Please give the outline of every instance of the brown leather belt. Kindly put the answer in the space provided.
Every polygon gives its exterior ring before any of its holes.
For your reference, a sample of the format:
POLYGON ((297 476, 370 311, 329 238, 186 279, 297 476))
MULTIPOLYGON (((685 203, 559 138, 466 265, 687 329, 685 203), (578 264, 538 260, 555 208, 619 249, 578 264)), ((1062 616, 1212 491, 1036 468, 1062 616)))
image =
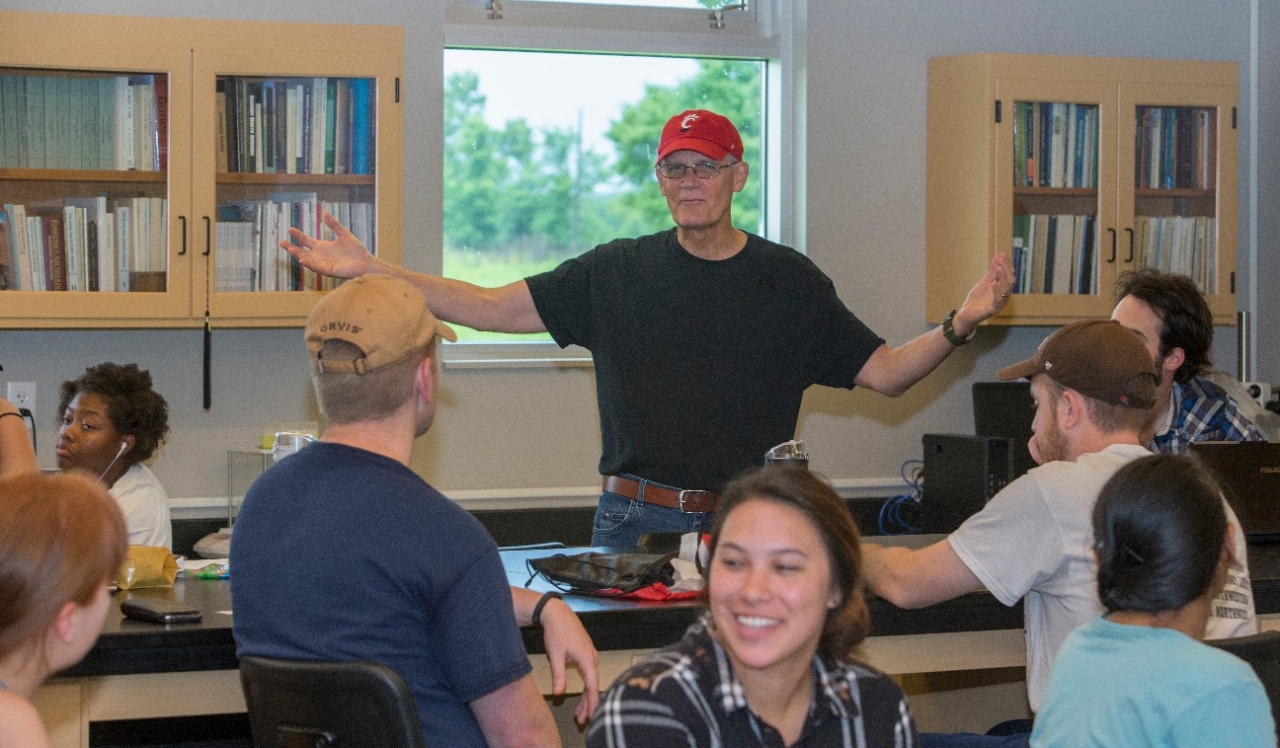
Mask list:
MULTIPOLYGON (((680 510, 687 513, 699 513, 715 511, 718 503, 718 493, 702 490, 674 489, 644 480, 643 485, 643 502, 680 510)), ((605 491, 619 495, 634 501, 641 500, 642 481, 610 475, 604 477, 603 487, 605 491)))

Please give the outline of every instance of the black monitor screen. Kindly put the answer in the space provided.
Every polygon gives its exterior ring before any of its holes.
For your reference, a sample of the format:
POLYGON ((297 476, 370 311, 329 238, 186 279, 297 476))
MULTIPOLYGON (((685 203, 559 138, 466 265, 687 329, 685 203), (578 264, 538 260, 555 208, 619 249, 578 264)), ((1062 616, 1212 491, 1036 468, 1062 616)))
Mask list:
POLYGON ((1032 434, 1032 422, 1034 414, 1034 406, 1030 393, 1030 382, 1023 380, 1006 382, 975 382, 972 387, 975 435, 986 437, 1005 437, 1012 441, 1010 481, 1036 465, 1028 449, 1028 442, 1032 434))

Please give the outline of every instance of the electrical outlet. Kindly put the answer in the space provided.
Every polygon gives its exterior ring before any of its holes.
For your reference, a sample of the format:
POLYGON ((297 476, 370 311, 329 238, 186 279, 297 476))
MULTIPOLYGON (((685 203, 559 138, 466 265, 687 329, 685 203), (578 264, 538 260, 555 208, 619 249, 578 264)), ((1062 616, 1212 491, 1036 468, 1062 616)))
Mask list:
POLYGON ((36 412, 36 382, 8 382, 6 398, 18 408, 30 411, 34 420, 36 412))
POLYGON ((1272 387, 1270 383, 1264 382, 1242 382, 1245 389, 1248 394, 1255 399, 1260 406, 1265 407, 1272 395, 1272 387))

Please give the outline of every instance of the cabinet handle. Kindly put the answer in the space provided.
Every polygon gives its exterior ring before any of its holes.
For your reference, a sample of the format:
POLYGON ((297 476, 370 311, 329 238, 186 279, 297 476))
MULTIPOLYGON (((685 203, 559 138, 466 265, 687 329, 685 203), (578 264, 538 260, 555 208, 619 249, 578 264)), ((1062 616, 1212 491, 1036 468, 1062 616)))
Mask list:
POLYGON ((1117 236, 1115 228, 1108 228, 1107 231, 1109 233, 1111 241, 1111 252, 1110 257, 1107 262, 1110 263, 1115 263, 1117 256, 1117 236))
POLYGON ((179 215, 178 217, 181 227, 181 237, 182 235, 181 248, 177 256, 184 256, 187 252, 187 221, 185 215, 179 215))
POLYGON ((205 249, 202 256, 208 257, 211 253, 211 221, 209 216, 204 216, 203 218, 205 225, 205 249))
POLYGON ((1126 227, 1125 231, 1126 231, 1128 235, 1129 251, 1128 256, 1125 262, 1128 264, 1134 262, 1134 233, 1132 227, 1126 227))

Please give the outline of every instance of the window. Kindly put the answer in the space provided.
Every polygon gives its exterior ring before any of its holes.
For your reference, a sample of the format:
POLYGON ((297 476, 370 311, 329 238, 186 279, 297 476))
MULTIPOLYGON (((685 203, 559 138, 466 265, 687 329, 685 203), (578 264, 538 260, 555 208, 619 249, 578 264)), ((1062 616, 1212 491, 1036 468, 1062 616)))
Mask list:
MULTIPOLYGON (((547 14, 540 14, 542 0, 510 0, 501 4, 503 19, 447 26, 444 60, 443 274, 487 286, 500 285, 552 268, 565 259, 617 237, 638 236, 671 228, 671 220, 657 187, 653 169, 659 133, 668 117, 688 108, 709 108, 729 116, 740 129, 752 175, 745 190, 734 199, 734 224, 752 232, 771 234, 767 170, 777 157, 770 152, 768 84, 775 56, 761 54, 760 25, 746 15, 728 19, 729 34, 711 28, 707 6, 690 0, 661 0, 682 10, 619 8, 616 22, 645 18, 699 32, 675 39, 668 33, 637 30, 626 35, 628 49, 618 49, 618 34, 596 31, 597 16, 579 17, 567 11, 568 4, 546 4, 547 14), (532 30, 537 25, 538 48, 530 48, 512 39, 532 30)), ((447 346, 446 362, 564 358, 547 336, 506 336, 459 328, 460 343, 447 346)), ((456 9, 474 19, 475 3, 458 3, 456 9)))

